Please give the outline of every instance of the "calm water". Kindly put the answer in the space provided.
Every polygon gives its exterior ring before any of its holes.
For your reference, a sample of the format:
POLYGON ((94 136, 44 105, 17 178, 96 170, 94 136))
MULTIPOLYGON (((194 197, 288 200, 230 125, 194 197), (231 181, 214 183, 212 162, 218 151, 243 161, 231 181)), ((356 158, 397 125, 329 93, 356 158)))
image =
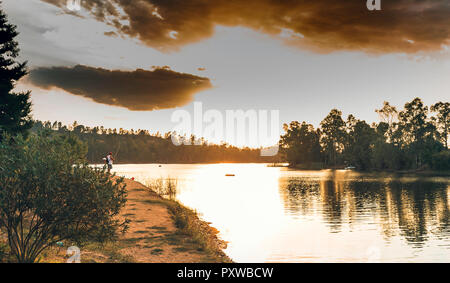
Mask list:
POLYGON ((199 212, 200 216, 221 231, 220 237, 229 242, 226 252, 232 259, 239 262, 450 262, 450 178, 430 178, 383 176, 372 174, 363 175, 347 171, 298 171, 285 168, 270 168, 263 164, 168 165, 150 165, 115 165, 115 171, 120 175, 133 177, 144 183, 156 178, 167 177, 178 179, 178 200, 199 212), (230 172, 236 177, 224 177, 230 172))

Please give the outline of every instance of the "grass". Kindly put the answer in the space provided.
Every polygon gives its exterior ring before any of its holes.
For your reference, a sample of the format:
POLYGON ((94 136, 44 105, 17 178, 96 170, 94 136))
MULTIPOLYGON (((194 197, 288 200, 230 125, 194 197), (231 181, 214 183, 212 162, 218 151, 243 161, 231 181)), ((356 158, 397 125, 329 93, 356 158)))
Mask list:
MULTIPOLYGON (((217 238, 218 231, 210 226, 204 221, 200 220, 196 212, 186 207, 174 200, 164 199, 158 200, 145 200, 148 202, 153 204, 158 203, 167 207, 172 217, 177 228, 176 232, 166 236, 165 239, 169 244, 179 246, 175 249, 178 251, 189 251, 204 252, 208 255, 209 261, 216 262, 232 262, 223 252, 222 249, 226 244, 226 243, 217 238)), ((160 227, 150 227, 153 229, 157 229, 160 227)))
MULTIPOLYGON (((96 243, 92 242, 80 247, 81 253, 81 263, 113 263, 134 262, 132 257, 121 254, 120 251, 127 243, 119 241, 113 241, 115 242, 100 243, 96 243)), ((59 247, 55 245, 48 248, 42 253, 38 260, 42 263, 65 263, 70 256, 66 254, 67 248, 72 245, 69 243, 65 243, 64 247, 59 247)), ((15 262, 14 258, 10 258, 7 262, 15 262)))
POLYGON ((157 249, 153 249, 151 252, 151 254, 156 255, 160 255, 161 253, 162 255, 163 249, 155 248, 157 249))
POLYGON ((171 199, 174 200, 177 193, 178 180, 177 179, 165 178, 160 178, 158 179, 154 179, 146 182, 146 186, 153 191, 165 198, 171 199))
POLYGON ((134 261, 132 257, 124 255, 119 251, 124 248, 124 244, 119 241, 111 242, 106 244, 102 244, 92 243, 84 248, 93 254, 86 253, 82 258, 82 262, 96 262, 117 263, 122 263, 127 262, 129 263, 134 261), (105 258, 101 258, 95 257, 95 253, 99 253, 103 256, 107 256, 105 258))
MULTIPOLYGON (((177 180, 168 178, 164 179, 161 178, 147 183, 148 189, 164 197, 160 199, 143 200, 143 202, 151 204, 157 204, 166 206, 171 214, 172 218, 177 229, 175 233, 170 234, 165 237, 168 242, 172 245, 177 245, 176 251, 197 251, 205 252, 208 256, 213 262, 231 262, 231 260, 226 256, 222 250, 227 245, 217 237, 218 231, 200 219, 195 211, 186 207, 174 199, 177 192, 177 180)), ((158 230, 160 227, 153 226, 151 229, 158 230)))

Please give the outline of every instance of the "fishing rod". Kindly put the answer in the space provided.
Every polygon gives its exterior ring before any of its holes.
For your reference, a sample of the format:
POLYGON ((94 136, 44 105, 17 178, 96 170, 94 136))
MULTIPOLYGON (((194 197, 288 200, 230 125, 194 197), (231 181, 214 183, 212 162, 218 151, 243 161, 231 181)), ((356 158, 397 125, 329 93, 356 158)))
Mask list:
POLYGON ((118 159, 118 155, 120 150, 121 143, 119 138, 118 142, 118 146, 116 151, 114 155, 115 159, 118 159))

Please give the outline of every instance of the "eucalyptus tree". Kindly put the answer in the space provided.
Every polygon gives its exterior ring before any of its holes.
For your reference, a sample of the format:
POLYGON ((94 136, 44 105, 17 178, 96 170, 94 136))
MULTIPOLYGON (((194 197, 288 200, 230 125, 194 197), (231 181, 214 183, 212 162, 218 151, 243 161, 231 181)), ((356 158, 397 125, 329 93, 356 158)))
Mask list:
POLYGON ((332 109, 328 115, 324 119, 320 124, 321 137, 320 140, 321 145, 326 157, 326 163, 329 165, 337 165, 338 161, 338 156, 343 152, 346 139, 346 124, 342 118, 342 112, 336 109, 332 109))
POLYGON ((320 135, 319 134, 312 125, 305 122, 300 123, 295 120, 288 125, 284 124, 283 128, 285 133, 280 140, 280 145, 282 150, 286 155, 287 160, 291 165, 304 164, 310 164, 321 161, 320 135))
POLYGON ((431 106, 430 110, 437 113, 435 118, 435 122, 437 127, 441 134, 441 139, 443 143, 445 148, 448 149, 448 139, 450 127, 450 103, 448 102, 439 102, 431 106))

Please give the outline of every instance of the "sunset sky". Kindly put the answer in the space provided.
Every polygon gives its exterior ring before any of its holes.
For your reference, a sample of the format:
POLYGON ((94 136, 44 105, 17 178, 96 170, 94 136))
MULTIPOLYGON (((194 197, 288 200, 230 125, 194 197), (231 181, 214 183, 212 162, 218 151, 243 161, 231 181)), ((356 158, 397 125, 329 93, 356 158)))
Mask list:
POLYGON ((69 11, 66 7, 67 0, 3 0, 3 7, 12 23, 18 26, 22 61, 28 59, 31 75, 17 87, 32 90, 33 114, 35 119, 79 123, 87 125, 166 132, 175 127, 170 118, 174 110, 182 108, 192 112, 194 100, 202 102, 205 109, 230 110, 280 110, 280 125, 295 120, 312 122, 316 127, 332 108, 341 109, 346 117, 350 113, 369 122, 379 121, 375 110, 386 100, 399 107, 416 97, 421 97, 427 105, 450 98, 450 2, 446 0, 382 0, 382 11, 367 11, 365 0, 319 0, 301 1, 247 0, 243 1, 213 0, 83 0, 80 12, 69 11))

